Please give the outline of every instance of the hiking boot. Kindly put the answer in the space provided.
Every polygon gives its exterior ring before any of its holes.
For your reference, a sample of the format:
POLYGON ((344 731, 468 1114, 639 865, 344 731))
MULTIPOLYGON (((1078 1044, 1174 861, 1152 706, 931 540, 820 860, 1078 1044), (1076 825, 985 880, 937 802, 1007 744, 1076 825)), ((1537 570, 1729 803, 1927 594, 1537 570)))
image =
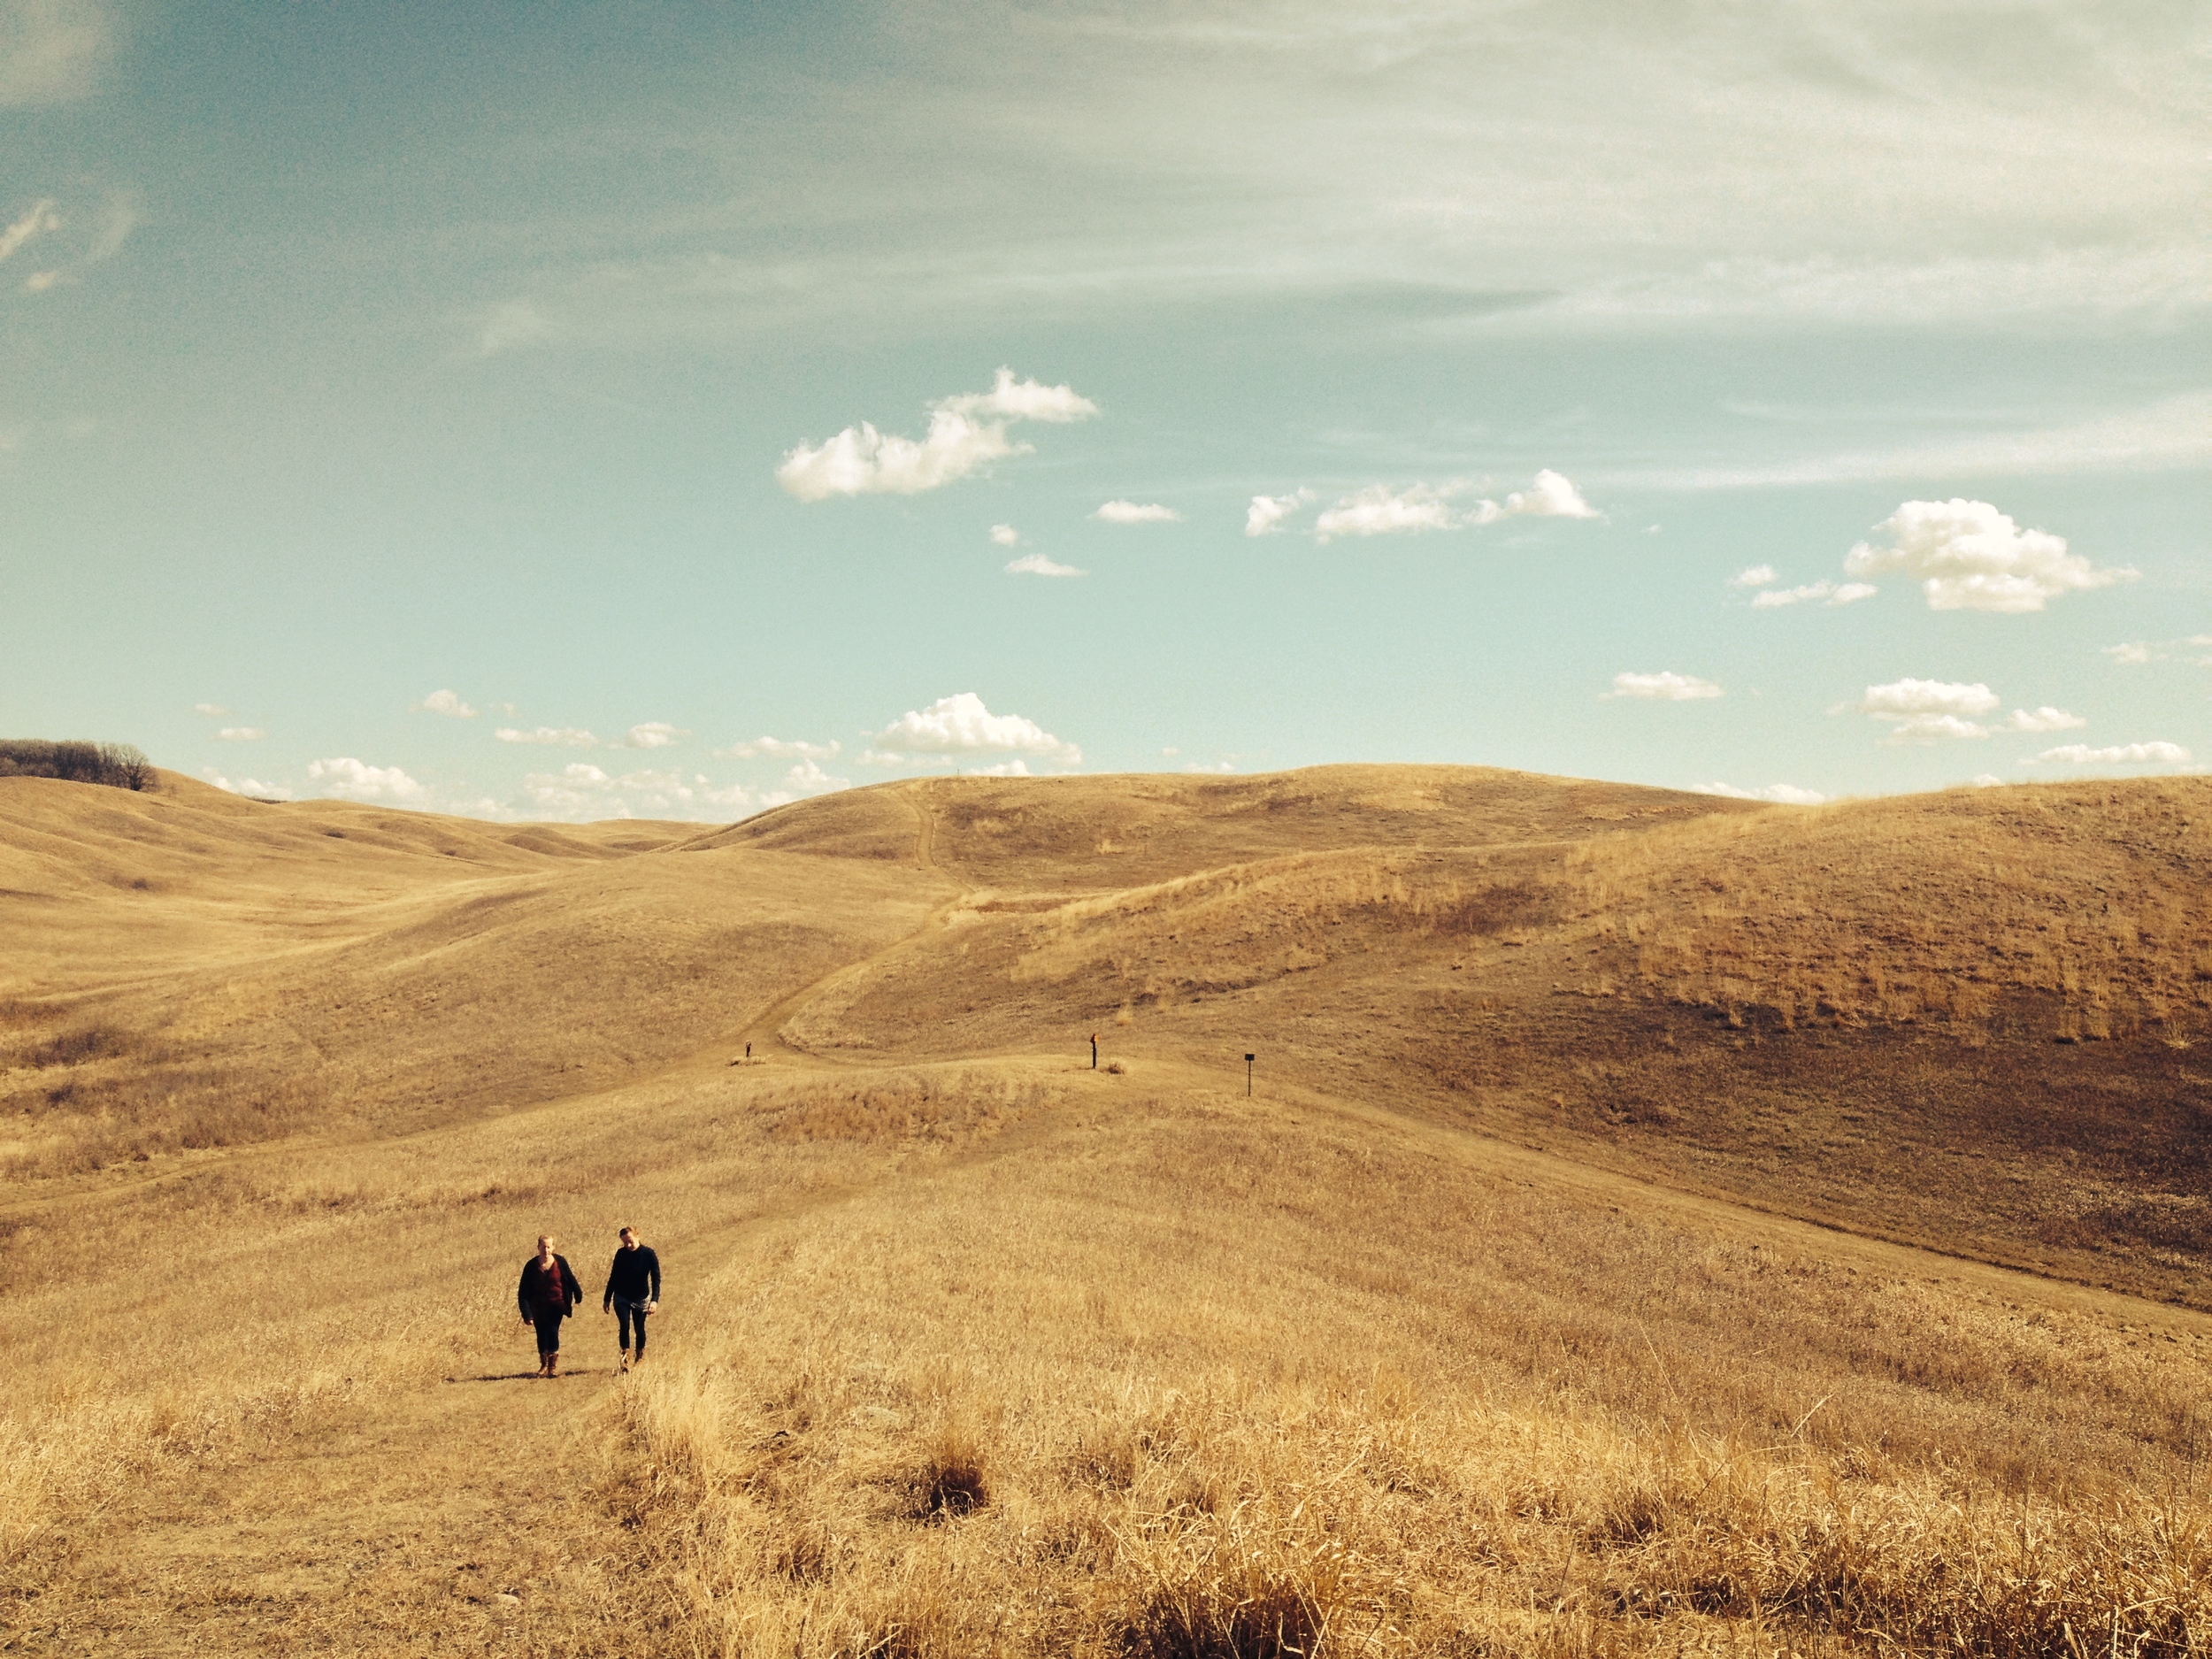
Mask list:
POLYGON ((620 1372, 626 1373, 632 1369, 632 1358, 629 1351, 626 1348, 622 1354, 618 1368, 620 1372))

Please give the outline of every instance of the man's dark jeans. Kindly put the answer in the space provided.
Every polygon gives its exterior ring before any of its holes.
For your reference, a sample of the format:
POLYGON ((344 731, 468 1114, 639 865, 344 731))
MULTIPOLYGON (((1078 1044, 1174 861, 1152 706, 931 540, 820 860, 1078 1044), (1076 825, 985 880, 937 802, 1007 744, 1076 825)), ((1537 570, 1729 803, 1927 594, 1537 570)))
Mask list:
POLYGON ((617 1314, 622 1347, 626 1349, 633 1348, 632 1328, 634 1324, 634 1353, 641 1357, 646 1340, 648 1302, 642 1299, 634 1301, 619 1297, 612 1299, 612 1305, 617 1314))

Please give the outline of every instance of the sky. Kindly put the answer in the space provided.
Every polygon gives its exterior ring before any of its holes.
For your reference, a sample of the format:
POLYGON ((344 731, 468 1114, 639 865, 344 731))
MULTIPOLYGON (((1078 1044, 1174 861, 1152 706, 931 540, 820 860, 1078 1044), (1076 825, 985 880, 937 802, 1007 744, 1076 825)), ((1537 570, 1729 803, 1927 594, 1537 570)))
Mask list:
POLYGON ((2194 4, 1427 0, 574 5, 0 0, 0 735, 134 741, 162 764, 257 796, 347 798, 496 818, 738 818, 788 798, 926 772, 1262 772, 1340 761, 1471 764, 1803 802, 1963 785, 2188 772, 2212 764, 2212 17, 2194 4))

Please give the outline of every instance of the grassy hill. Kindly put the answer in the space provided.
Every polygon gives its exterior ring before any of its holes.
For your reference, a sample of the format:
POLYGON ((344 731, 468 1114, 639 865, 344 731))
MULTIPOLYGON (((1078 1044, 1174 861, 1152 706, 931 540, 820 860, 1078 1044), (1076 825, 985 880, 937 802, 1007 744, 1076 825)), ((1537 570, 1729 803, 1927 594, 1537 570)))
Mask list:
POLYGON ((2212 783, 2034 786, 1800 810, 1470 768, 1330 767, 1260 779, 926 780, 798 803, 739 825, 499 826, 334 803, 248 803, 164 772, 144 793, 0 777, 0 1361, 18 1382, 0 1419, 0 1624, 41 1651, 296 1650, 794 1654, 1869 1651, 2191 1652, 2212 1646, 2210 1093, 2200 1052, 2212 990, 2212 783), (517 1379, 513 1270, 549 1228, 595 1290, 615 1225, 635 1221, 671 1264, 654 1364, 618 1379, 592 1302, 562 1385, 517 1379))

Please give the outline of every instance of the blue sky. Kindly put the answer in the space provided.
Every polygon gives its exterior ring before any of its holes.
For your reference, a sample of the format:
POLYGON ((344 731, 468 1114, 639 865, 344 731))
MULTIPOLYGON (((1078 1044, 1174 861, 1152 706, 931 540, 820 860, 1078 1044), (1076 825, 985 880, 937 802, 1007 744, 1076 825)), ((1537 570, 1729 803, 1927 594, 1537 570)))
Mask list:
POLYGON ((1453 762, 1805 797, 2193 767, 2210 760, 2212 321, 2205 242, 2212 29, 2186 4, 1148 4, 476 7, 0 0, 0 729, 136 741, 163 764, 260 794, 334 795, 501 817, 735 817, 789 795, 935 770, 1266 770, 1336 760, 1453 762))

